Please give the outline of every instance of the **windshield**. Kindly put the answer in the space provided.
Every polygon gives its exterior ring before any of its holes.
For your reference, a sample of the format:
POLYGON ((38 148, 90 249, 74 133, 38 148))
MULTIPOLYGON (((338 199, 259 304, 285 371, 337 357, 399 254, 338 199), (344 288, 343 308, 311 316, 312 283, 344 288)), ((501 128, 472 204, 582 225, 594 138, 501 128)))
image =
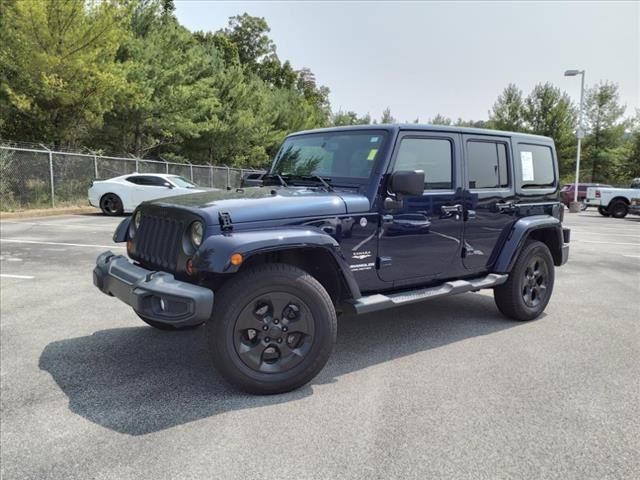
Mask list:
POLYGON ((170 179, 176 186, 183 188, 195 188, 198 186, 197 185, 180 176, 171 176, 170 179))
POLYGON ((285 176, 318 176, 324 178, 346 178, 363 179, 368 178, 379 153, 386 138, 386 133, 378 131, 358 131, 354 132, 334 132, 293 136, 286 139, 271 169, 270 174, 285 176))

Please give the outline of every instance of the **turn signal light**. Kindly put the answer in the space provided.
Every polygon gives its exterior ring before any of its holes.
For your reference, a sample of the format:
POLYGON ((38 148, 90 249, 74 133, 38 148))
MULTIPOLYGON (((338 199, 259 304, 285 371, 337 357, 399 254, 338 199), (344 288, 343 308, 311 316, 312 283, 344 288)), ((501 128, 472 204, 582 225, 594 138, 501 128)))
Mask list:
POLYGON ((126 245, 127 243, 127 252, 130 253, 133 251, 133 241, 132 239, 128 239, 126 245))
POLYGON ((243 257, 241 254, 237 253, 233 254, 232 254, 230 258, 230 263, 235 266, 240 266, 243 261, 243 257))
POLYGON ((189 258, 186 263, 186 273, 191 276, 192 275, 195 273, 195 269, 193 265, 192 259, 189 258))

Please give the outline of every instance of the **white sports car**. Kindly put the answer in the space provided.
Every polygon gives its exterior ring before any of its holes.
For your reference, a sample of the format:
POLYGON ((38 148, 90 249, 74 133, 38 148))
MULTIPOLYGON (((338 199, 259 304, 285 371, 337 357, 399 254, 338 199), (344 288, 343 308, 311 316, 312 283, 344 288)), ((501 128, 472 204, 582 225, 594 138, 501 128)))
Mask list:
POLYGON ((102 181, 94 180, 88 191, 89 203, 93 206, 100 208, 104 214, 112 216, 132 212, 141 202, 169 196, 200 192, 213 189, 199 187, 181 176, 166 174, 139 174, 135 173, 121 176, 102 181))

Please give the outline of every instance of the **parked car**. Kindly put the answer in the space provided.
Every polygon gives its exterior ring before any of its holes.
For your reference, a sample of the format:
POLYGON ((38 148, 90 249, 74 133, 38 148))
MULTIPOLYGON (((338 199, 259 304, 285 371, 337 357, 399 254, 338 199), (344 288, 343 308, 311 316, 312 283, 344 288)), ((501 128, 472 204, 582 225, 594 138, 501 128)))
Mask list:
POLYGON ((604 216, 611 216, 615 218, 624 218, 628 213, 631 198, 639 197, 640 185, 640 178, 634 178, 628 188, 618 188, 588 187, 587 192, 586 204, 589 206, 597 206, 600 214, 604 216))
POLYGON ((112 216, 131 212, 142 202, 165 197, 206 191, 211 189, 202 188, 190 181, 178 175, 160 174, 139 174, 135 173, 116 177, 106 180, 94 180, 88 190, 88 198, 91 205, 100 208, 104 214, 112 216))
MULTIPOLYGON (((567 206, 574 201, 575 183, 571 183, 563 186, 560 192, 561 202, 567 206)), ((606 188, 611 187, 611 185, 594 183, 578 183, 578 202, 584 202, 586 198, 587 192, 588 187, 601 187, 606 188)))
POLYGON ((628 213, 634 215, 640 215, 640 194, 639 197, 630 199, 630 203, 628 213))
POLYGON ((568 260, 570 230, 561 226, 564 209, 559 201, 558 166, 553 139, 540 136, 456 127, 405 125, 373 125, 305 131, 287 136, 260 187, 186 195, 145 202, 117 227, 113 241, 126 242, 128 257, 107 251, 98 256, 92 278, 97 289, 130 305, 143 322, 162 330, 192 329, 207 321, 204 333, 216 367, 228 381, 249 392, 267 394, 290 391, 307 383, 322 369, 331 354, 337 334, 337 315, 341 312, 360 314, 491 287, 498 310, 511 319, 522 321, 535 319, 543 312, 553 293, 555 268, 568 260))

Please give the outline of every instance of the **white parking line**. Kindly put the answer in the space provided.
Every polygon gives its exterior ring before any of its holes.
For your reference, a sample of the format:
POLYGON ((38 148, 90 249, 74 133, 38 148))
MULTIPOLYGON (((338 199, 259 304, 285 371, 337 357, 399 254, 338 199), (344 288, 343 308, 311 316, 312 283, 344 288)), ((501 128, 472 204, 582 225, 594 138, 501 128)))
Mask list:
POLYGON ((84 244, 53 242, 37 241, 17 239, 0 239, 0 242, 11 243, 37 244, 44 245, 54 245, 67 246, 78 247, 101 248, 108 248, 106 249, 115 248, 125 248, 124 246, 118 245, 104 245, 84 244))
MULTIPOLYGON (((575 231, 576 234, 583 235, 595 235, 606 236, 608 235, 614 237, 629 237, 636 238, 640 239, 640 233, 631 235, 625 234, 616 233, 608 232, 603 233, 601 232, 576 231, 575 231)), ((572 233, 574 233, 574 231, 572 228, 572 233)))
POLYGON ((640 255, 623 255, 624 257, 635 258, 640 258, 640 255))
POLYGON ((2 221, 0 225, 23 225, 43 227, 54 227, 82 229, 96 229, 109 230, 113 231, 116 227, 114 226, 103 224, 97 224, 75 223, 68 224, 49 222, 29 222, 7 221, 2 221))
POLYGON ((638 243, 629 243, 615 242, 597 241, 578 239, 574 240, 574 241, 582 243, 604 244, 609 245, 624 245, 640 247, 640 242, 638 243))
POLYGON ((0 277, 5 278, 27 279, 32 279, 35 277, 31 276, 22 275, 4 274, 0 274, 0 277))

